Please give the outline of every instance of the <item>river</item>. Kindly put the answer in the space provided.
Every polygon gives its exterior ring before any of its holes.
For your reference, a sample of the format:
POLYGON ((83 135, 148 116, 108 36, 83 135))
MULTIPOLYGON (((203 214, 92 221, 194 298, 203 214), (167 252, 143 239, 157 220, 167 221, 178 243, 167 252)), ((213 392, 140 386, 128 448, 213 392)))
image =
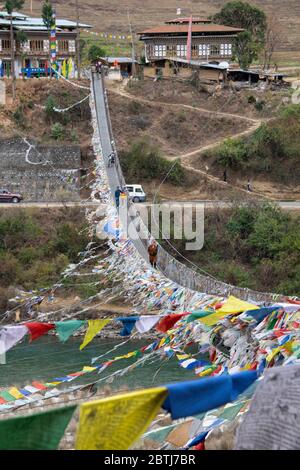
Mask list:
MULTIPOLYGON (((78 337, 69 339, 66 343, 59 342, 57 338, 52 336, 46 336, 31 343, 26 340, 12 349, 7 353, 5 365, 0 365, 0 388, 14 386, 21 387, 29 384, 34 380, 44 382, 51 382, 56 378, 80 371, 83 366, 90 366, 92 358, 102 355, 125 340, 107 339, 97 338, 82 351, 78 350, 83 338, 78 337)), ((112 387, 125 387, 131 390, 136 388, 156 386, 177 381, 189 380, 195 378, 193 372, 182 369, 174 358, 165 362, 159 361, 139 367, 125 375, 114 380, 112 387)), ((102 374, 92 373, 86 374, 83 378, 77 379, 71 384, 91 383, 133 363, 135 359, 121 360, 109 368, 102 374)), ((141 341, 131 340, 126 344, 122 346, 112 353, 104 357, 100 363, 138 349, 152 342, 149 340, 141 341)))

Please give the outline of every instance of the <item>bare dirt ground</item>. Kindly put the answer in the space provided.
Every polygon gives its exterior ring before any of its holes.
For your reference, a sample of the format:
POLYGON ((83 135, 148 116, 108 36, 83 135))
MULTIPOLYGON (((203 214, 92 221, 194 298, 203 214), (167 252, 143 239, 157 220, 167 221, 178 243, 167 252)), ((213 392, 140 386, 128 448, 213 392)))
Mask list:
MULTIPOLYGON (((55 106, 60 109, 64 109, 76 103, 89 94, 89 90, 80 89, 71 86, 62 80, 59 80, 59 87, 57 80, 41 79, 24 80, 17 80, 17 100, 13 104, 11 100, 11 84, 10 80, 6 80, 7 88, 7 101, 6 106, 0 106, 0 130, 1 138, 8 138, 16 136, 25 136, 29 138, 33 138, 42 143, 50 144, 63 142, 69 144, 80 142, 82 148, 90 146, 91 131, 89 102, 88 100, 71 110, 68 115, 61 113, 49 114, 40 106, 46 106, 49 96, 53 98, 55 106), (57 141, 51 137, 51 127, 58 122, 61 124, 63 129, 63 134, 57 141)), ((81 85, 89 87, 89 80, 82 80, 81 85)))
POLYGON ((124 96, 117 96, 112 93, 109 96, 109 101, 111 112, 112 125, 119 149, 128 149, 133 141, 142 138, 148 137, 151 144, 159 146, 163 156, 177 157, 186 152, 192 152, 200 148, 214 143, 217 139, 222 141, 234 133, 242 132, 248 129, 249 125, 248 121, 242 119, 238 121, 235 117, 224 114, 208 114, 199 110, 188 109, 181 106, 171 107, 154 103, 133 101, 124 96))
MULTIPOLYGON (((160 187, 159 194, 161 198, 174 199, 176 195, 180 200, 211 199, 235 199, 239 195, 247 198, 260 197, 277 200, 300 200, 300 188, 272 182, 263 174, 252 181, 254 192, 250 195, 246 189, 249 175, 232 172, 228 183, 223 183, 223 173, 212 166, 208 158, 203 158, 202 154, 218 146, 226 138, 247 136, 254 132, 262 123, 277 115, 280 107, 286 100, 286 90, 272 91, 268 90, 263 94, 256 89, 234 92, 213 87, 209 88, 210 92, 200 92, 188 83, 176 82, 165 81, 155 82, 147 79, 143 82, 133 82, 127 86, 118 84, 110 85, 110 102, 114 133, 120 148, 128 148, 128 142, 140 137, 149 136, 153 142, 158 143, 165 157, 171 159, 180 157, 184 167, 195 176, 198 181, 186 189, 169 187, 165 184, 160 187), (130 113, 134 110, 137 120, 147 114, 151 113, 151 124, 140 133, 133 133, 132 125, 129 129, 126 124, 130 123, 130 113), (266 101, 265 112, 260 114, 248 100, 250 95, 266 101), (161 132, 166 122, 168 127, 168 137, 173 136, 173 141, 161 132), (195 126, 195 116, 200 116, 200 127, 195 126), (223 130, 214 124, 220 119, 223 130), (197 148, 190 147, 197 142, 197 148), (121 121, 119 113, 123 113, 121 121), (179 121, 183 118, 184 125, 179 121), (192 136, 185 140, 186 135, 192 136)), ((151 184, 145 184, 151 195, 153 194, 151 184)), ((157 189, 157 181, 154 185, 157 189)))

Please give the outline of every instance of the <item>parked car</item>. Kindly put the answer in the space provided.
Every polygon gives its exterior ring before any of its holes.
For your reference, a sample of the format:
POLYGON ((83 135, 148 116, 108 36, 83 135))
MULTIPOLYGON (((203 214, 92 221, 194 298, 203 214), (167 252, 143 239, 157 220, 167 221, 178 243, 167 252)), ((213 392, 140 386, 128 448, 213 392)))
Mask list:
POLYGON ((7 190, 0 190, 0 202, 15 203, 19 203, 23 200, 23 196, 21 194, 17 193, 13 193, 7 190))
POLYGON ((143 189, 141 185, 126 185, 129 197, 132 201, 136 203, 141 202, 145 202, 146 200, 146 194, 143 189))

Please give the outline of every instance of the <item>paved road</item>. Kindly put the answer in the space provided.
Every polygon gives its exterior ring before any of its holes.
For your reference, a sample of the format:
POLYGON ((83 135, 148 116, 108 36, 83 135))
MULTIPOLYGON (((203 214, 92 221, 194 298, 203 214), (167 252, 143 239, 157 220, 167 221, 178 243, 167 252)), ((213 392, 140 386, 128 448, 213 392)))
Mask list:
POLYGON ((86 202, 80 201, 78 202, 65 202, 67 203, 59 202, 24 202, 17 204, 8 203, 4 203, 0 204, 0 209, 17 208, 25 209, 34 208, 51 208, 74 207, 98 207, 100 203, 92 202, 86 202))
MULTIPOLYGON (((106 205, 95 202, 70 202, 66 203, 52 202, 25 202, 18 204, 8 204, 6 203, 0 204, 0 209, 17 208, 27 209, 28 208, 54 208, 71 207, 92 208, 101 207, 106 205)), ((162 203, 170 204, 183 203, 204 203, 206 208, 224 208, 222 209, 230 208, 231 204, 232 203, 220 201, 206 201, 200 200, 196 201, 195 200, 191 201, 163 201, 162 203)), ((295 211, 300 210, 300 201, 269 201, 277 204, 283 210, 295 211)), ((143 204, 136 204, 136 207, 143 206, 150 206, 153 204, 150 202, 143 204)), ((245 205, 248 203, 240 203, 245 205)))
MULTIPOLYGON (((192 201, 162 201, 162 204, 189 204, 200 203, 204 204, 207 209, 219 208, 224 209, 230 208, 234 203, 219 201, 214 201, 194 200, 192 201)), ((300 210, 300 201, 267 201, 276 204, 283 210, 300 210)), ((152 205, 152 202, 144 203, 139 205, 148 207, 152 205)), ((241 202, 241 205, 247 205, 247 201, 246 203, 241 202)))

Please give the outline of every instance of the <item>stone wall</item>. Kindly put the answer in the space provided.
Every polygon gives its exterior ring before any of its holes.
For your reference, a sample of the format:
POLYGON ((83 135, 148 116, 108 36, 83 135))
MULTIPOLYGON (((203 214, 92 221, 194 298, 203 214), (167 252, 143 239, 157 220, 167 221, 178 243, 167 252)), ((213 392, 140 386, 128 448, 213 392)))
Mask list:
POLYGON ((31 140, 19 138, 0 140, 0 188, 23 194, 25 201, 38 201, 38 202, 68 199, 77 200, 79 197, 81 156, 80 147, 76 145, 70 146, 43 146, 37 145, 31 140))

